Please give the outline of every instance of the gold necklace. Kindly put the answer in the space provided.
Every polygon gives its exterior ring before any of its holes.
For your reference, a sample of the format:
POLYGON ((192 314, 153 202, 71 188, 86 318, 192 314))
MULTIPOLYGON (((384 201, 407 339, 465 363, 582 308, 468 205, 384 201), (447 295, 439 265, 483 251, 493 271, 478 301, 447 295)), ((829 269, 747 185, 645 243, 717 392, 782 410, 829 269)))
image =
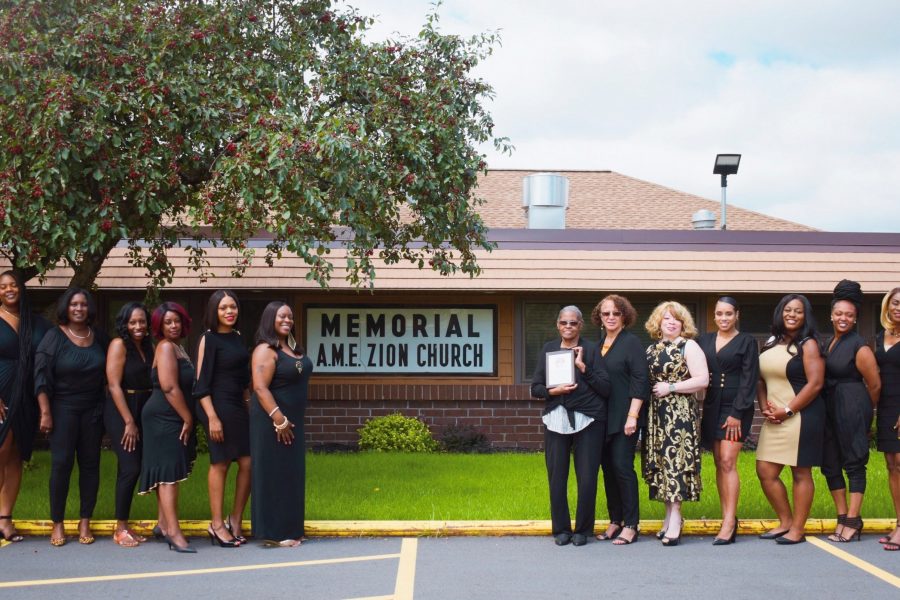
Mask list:
POLYGON ((20 316, 8 310, 4 307, 0 306, 0 311, 1 311, 18 320, 20 319, 20 316))
POLYGON ((82 336, 78 335, 73 332, 72 332, 70 328, 66 326, 64 328, 69 335, 77 339, 88 339, 92 336, 92 331, 89 327, 87 335, 82 336))

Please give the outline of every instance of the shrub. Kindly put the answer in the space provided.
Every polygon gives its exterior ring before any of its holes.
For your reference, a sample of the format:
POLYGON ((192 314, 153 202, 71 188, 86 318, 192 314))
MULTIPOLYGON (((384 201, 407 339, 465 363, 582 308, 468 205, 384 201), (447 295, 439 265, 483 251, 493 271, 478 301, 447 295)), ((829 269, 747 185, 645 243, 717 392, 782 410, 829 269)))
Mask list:
POLYGON ((467 453, 482 453, 489 452, 491 448, 488 440, 485 434, 471 425, 460 425, 452 424, 443 428, 439 437, 443 449, 448 452, 467 453))
POLYGON ((370 419, 359 431, 359 446, 361 450, 371 450, 381 452, 433 452, 438 449, 438 444, 433 438, 427 426, 421 421, 412 417, 407 417, 399 413, 394 413, 386 416, 370 419))

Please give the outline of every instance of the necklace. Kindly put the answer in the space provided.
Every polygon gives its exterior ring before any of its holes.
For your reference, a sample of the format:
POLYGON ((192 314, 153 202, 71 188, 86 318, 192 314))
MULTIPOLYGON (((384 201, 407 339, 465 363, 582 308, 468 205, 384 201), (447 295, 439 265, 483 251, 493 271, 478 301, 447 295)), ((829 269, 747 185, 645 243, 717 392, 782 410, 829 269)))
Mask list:
POLYGON ((82 336, 83 335, 78 335, 71 331, 70 327, 65 327, 66 332, 71 336, 78 339, 89 339, 92 335, 92 331, 89 327, 87 334, 82 336))
POLYGON ((1 311, 16 319, 20 319, 20 316, 8 310, 4 307, 0 306, 0 311, 1 311))

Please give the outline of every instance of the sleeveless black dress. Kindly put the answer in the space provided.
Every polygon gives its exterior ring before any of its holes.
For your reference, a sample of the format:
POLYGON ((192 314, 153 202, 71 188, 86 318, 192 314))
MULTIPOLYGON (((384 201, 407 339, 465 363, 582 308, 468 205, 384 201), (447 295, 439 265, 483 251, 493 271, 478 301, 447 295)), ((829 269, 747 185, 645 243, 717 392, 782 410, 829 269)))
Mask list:
MULTIPOLYGON (((157 370, 154 368, 151 375, 153 391, 142 412, 144 451, 139 486, 139 494, 147 494, 161 484, 177 483, 186 479, 191 473, 196 455, 196 438, 192 430, 189 442, 186 447, 179 438, 184 422, 168 401, 160 387, 157 370)), ((190 392, 193 385, 195 371, 189 360, 182 358, 177 360, 179 372, 178 376, 179 386, 189 407, 190 392)))
POLYGON ((294 424, 294 442, 289 446, 278 441, 273 428, 273 421, 262 408, 255 395, 251 400, 250 419, 252 470, 252 497, 251 516, 254 537, 276 541, 301 538, 304 534, 305 490, 305 459, 304 420, 309 378, 313 368, 311 360, 305 356, 299 359, 278 350, 275 373, 269 388, 282 413, 294 424))
MULTIPOLYGON (((33 443, 39 419, 39 409, 34 397, 33 374, 30 368, 26 381, 16 389, 19 364, 19 335, 5 320, 0 319, 0 398, 7 406, 7 417, 0 425, 0 447, 4 443, 8 434, 12 432, 22 460, 27 461, 31 458, 33 443)), ((31 357, 33 361, 35 351, 44 336, 51 327, 48 321, 38 315, 32 315, 31 357)))
POLYGON ((877 449, 882 452, 889 453, 900 453, 900 430, 895 428, 900 414, 900 343, 895 344, 885 351, 884 344, 884 330, 876 336, 876 348, 875 355, 880 371, 882 386, 880 399, 877 411, 877 449))
POLYGON ((725 431, 722 427, 729 415, 741 421, 741 441, 746 441, 751 429, 756 403, 756 390, 759 377, 759 355, 757 343, 752 335, 742 332, 728 342, 717 353, 716 348, 717 331, 701 335, 697 341, 705 355, 710 377, 710 383, 705 397, 701 425, 701 434, 704 447, 711 449, 714 441, 725 439, 725 431))
POLYGON ((214 409, 222 424, 224 440, 221 444, 208 439, 211 464, 233 461, 241 457, 250 455, 248 408, 243 398, 244 390, 249 386, 249 354, 239 333, 234 331, 224 334, 208 331, 203 334, 205 345, 203 361, 199 368, 199 374, 193 390, 193 397, 196 402, 196 413, 209 439, 209 427, 208 416, 198 401, 205 396, 211 396, 214 409))

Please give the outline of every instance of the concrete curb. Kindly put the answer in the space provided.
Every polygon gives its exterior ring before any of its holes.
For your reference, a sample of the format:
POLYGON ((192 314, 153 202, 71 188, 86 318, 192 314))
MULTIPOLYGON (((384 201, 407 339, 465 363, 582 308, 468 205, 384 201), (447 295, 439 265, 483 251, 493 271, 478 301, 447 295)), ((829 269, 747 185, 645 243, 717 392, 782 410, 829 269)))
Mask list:
MULTIPOLYGON (((306 537, 392 537, 509 536, 549 536, 551 531, 550 520, 468 521, 332 521, 318 520, 305 522, 306 537)), ((707 536, 717 534, 722 520, 702 519, 698 520, 686 520, 683 529, 685 535, 707 536)), ((52 523, 46 520, 16 519, 15 524, 20 534, 34 536, 49 536, 52 523)), ((740 519, 738 535, 757 535, 778 526, 778 520, 756 519, 740 519)), ((806 525, 806 533, 810 535, 830 534, 835 530, 836 519, 809 519, 806 525)), ((892 532, 896 524, 893 519, 875 518, 865 520, 864 533, 882 534, 892 532)), ((184 520, 179 523, 185 534, 191 536, 204 536, 210 523, 208 520, 184 520)), ((115 520, 98 520, 91 523, 93 534, 100 536, 111 536, 114 530, 115 520)), ((131 525, 136 532, 149 536, 156 521, 131 521, 131 525)), ((643 533, 654 533, 662 527, 661 520, 645 520, 639 525, 643 533)), ((65 525, 66 534, 77 536, 78 520, 66 520, 65 525)), ((597 532, 602 531, 608 521, 597 521, 597 532)), ((250 532, 250 521, 243 521, 243 531, 250 532)))

